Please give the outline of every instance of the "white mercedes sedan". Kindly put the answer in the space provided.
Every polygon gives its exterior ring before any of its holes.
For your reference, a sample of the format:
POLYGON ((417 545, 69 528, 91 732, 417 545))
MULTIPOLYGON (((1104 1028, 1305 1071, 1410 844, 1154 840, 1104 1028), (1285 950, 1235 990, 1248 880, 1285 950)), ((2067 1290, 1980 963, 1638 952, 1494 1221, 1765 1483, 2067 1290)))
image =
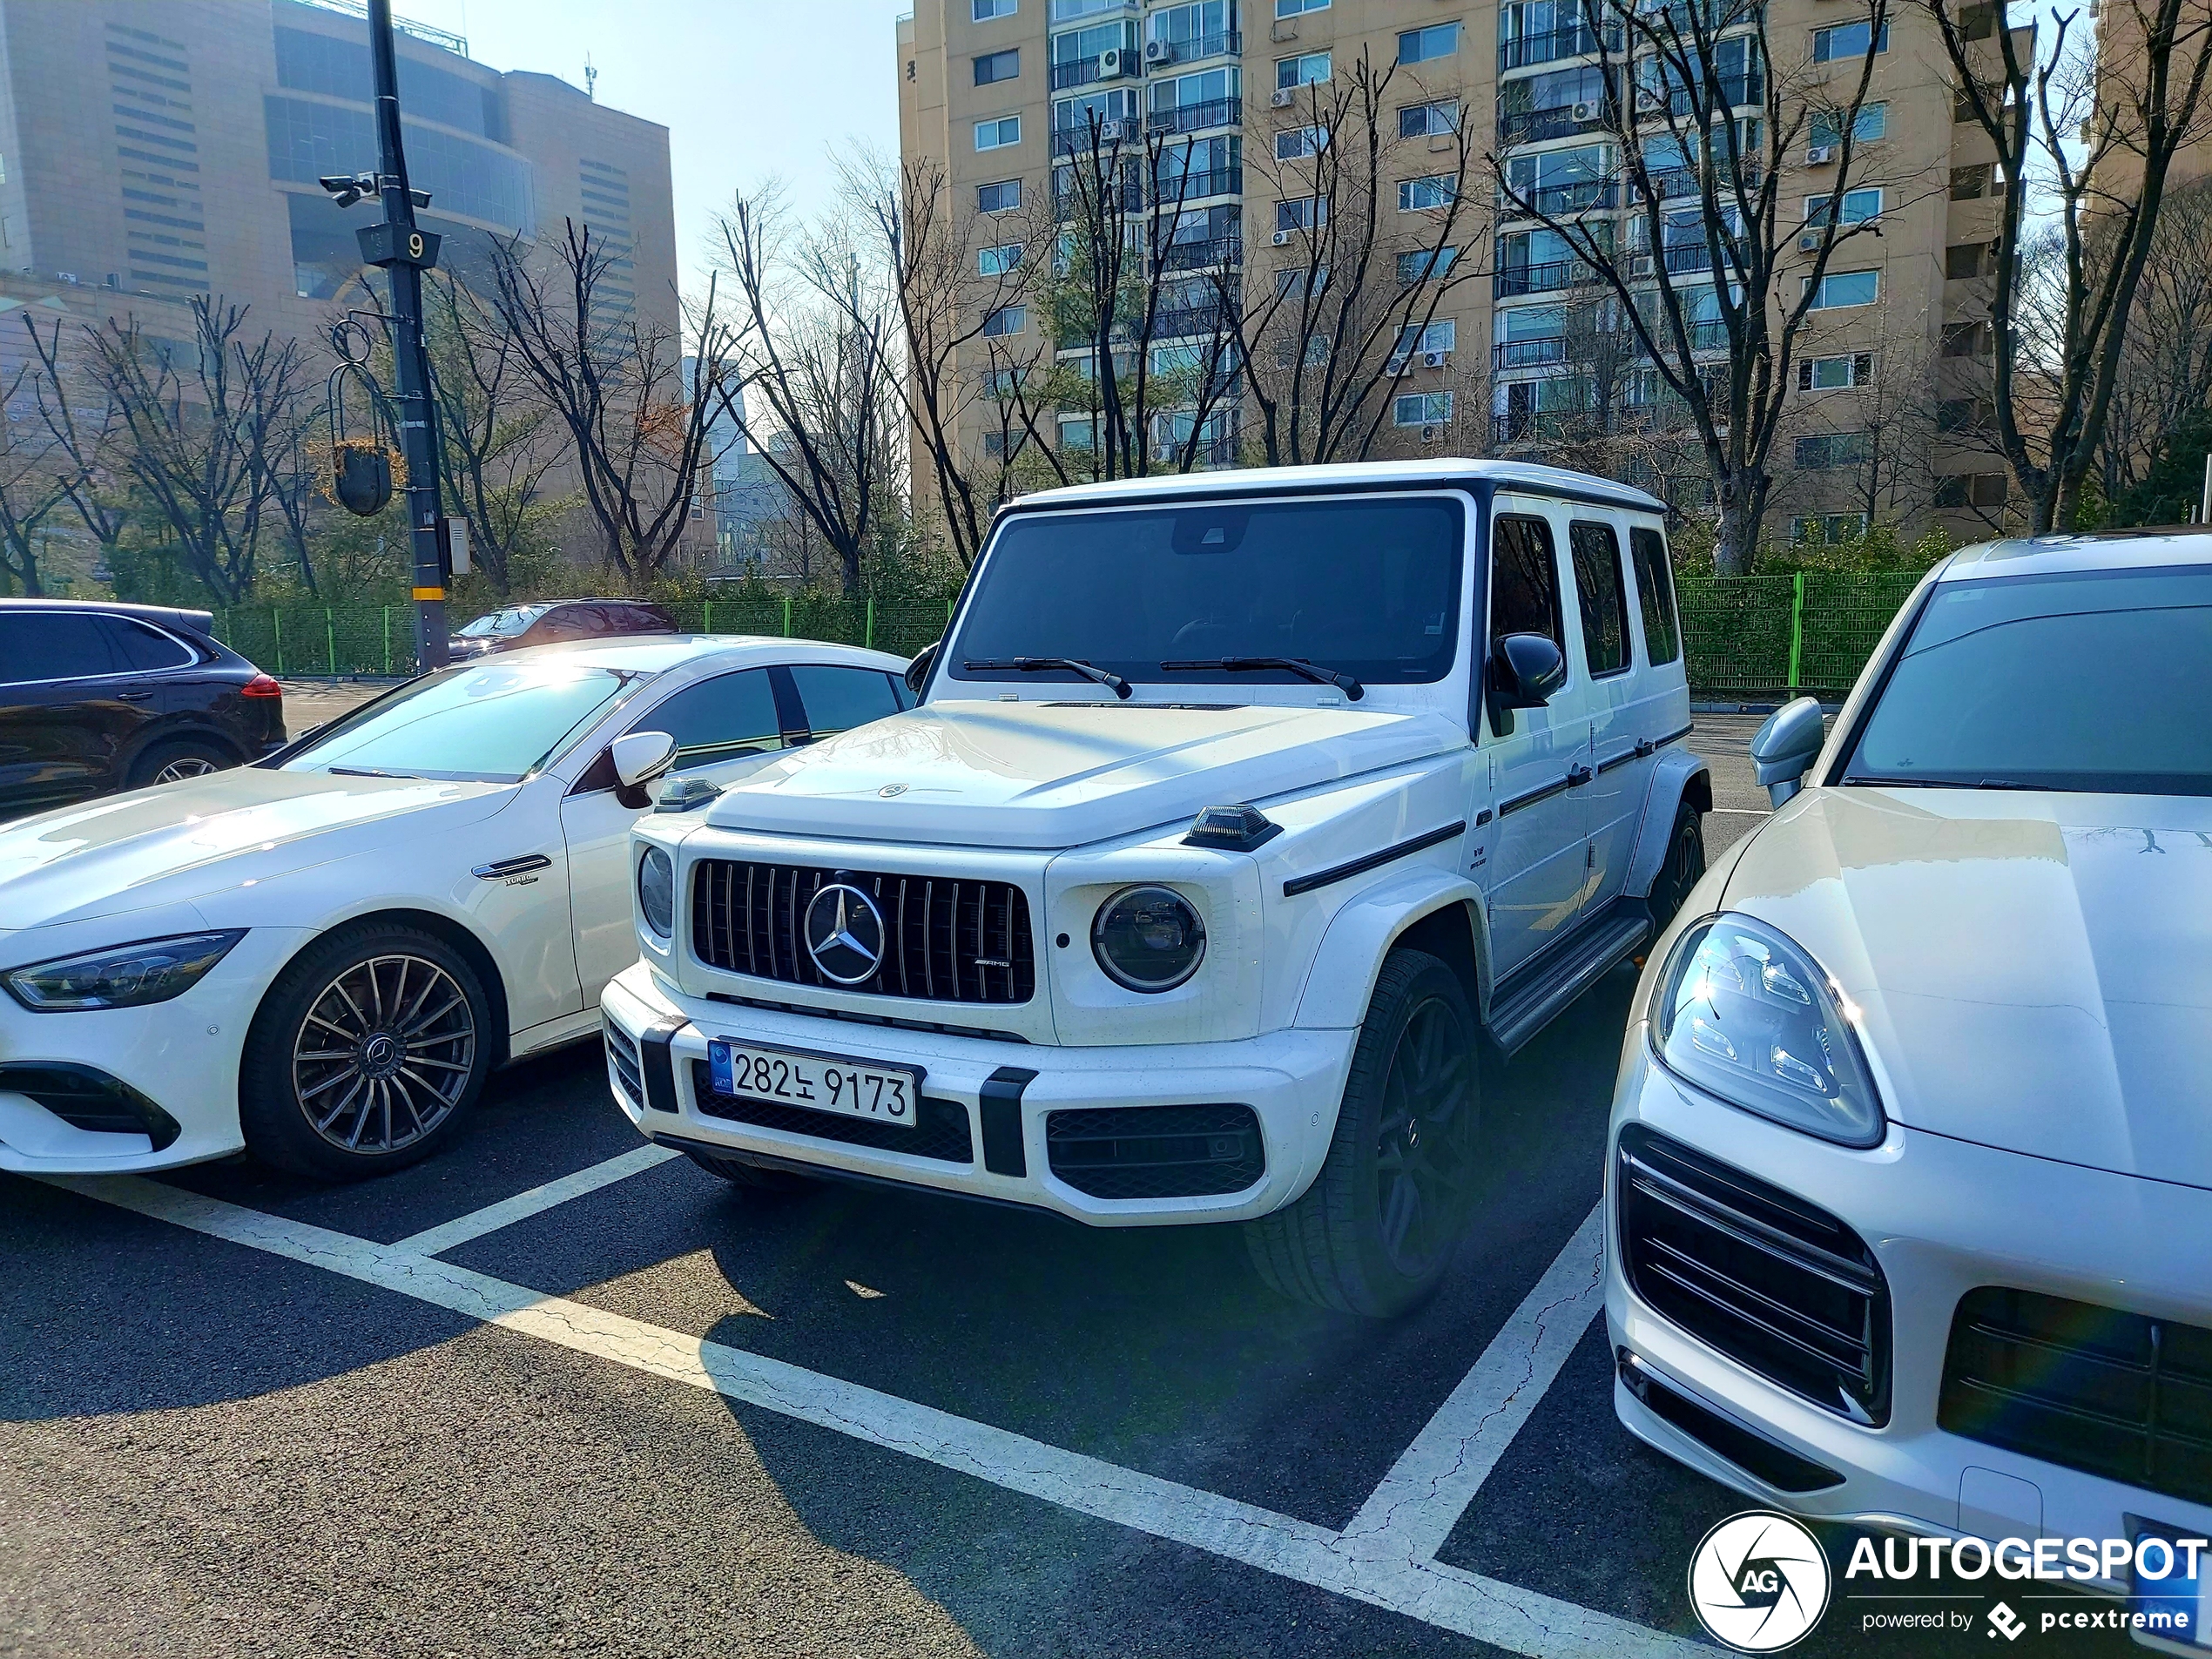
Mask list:
POLYGON ((410 1163, 450 1136, 496 1065, 597 1031, 602 988, 635 958, 627 833, 660 772, 725 785, 783 751, 894 712, 911 702, 895 656, 789 639, 682 637, 543 647, 454 667, 400 686, 255 765, 104 799, 0 826, 0 1169, 29 1172, 140 1172, 250 1150, 273 1164, 328 1178, 354 1178, 410 1163))
POLYGON ((1713 866, 1649 957, 1627 1041, 1612 1121, 1607 1310, 1622 1422, 1648 1442, 1771 1507, 1932 1535, 2003 1541, 2101 1540, 2090 1588, 2151 1604, 2196 1600, 2209 1582, 2171 1576, 2175 1553, 2144 1540, 2212 1537, 2212 536, 2199 531, 2009 540, 1959 552, 1933 571, 1905 604, 1828 732, 1809 699, 1779 711, 1751 749, 1778 810, 1713 866))

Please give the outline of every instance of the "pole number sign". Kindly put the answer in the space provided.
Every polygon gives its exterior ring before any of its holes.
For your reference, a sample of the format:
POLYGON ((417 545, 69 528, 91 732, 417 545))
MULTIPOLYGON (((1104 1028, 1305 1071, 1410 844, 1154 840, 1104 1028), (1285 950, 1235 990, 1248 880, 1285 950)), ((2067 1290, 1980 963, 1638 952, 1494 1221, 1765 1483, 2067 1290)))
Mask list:
POLYGON ((360 228, 356 233, 365 264, 385 268, 394 265, 408 265, 425 269, 435 267, 442 239, 439 235, 409 226, 385 223, 360 228))

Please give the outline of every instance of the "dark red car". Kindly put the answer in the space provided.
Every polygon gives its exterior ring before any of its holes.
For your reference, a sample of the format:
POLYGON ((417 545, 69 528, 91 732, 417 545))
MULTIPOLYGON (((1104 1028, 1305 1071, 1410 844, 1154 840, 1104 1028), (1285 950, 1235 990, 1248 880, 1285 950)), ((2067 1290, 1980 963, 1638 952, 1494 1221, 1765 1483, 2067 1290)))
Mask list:
POLYGON ((534 602, 509 606, 471 621, 451 635, 448 652, 452 660, 464 660, 496 652, 566 641, 679 632, 674 619, 662 605, 630 600, 577 599, 534 602))

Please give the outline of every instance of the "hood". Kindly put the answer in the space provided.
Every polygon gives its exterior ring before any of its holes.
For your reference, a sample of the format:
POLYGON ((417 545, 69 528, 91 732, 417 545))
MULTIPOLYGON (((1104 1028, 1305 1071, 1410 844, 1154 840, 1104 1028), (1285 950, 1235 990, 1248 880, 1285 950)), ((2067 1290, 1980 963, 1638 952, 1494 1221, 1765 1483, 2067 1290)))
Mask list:
POLYGON ((435 806, 482 817, 513 797, 516 786, 341 776, 246 767, 49 812, 0 828, 0 930, 86 919, 198 897, 252 878, 263 880, 392 840, 420 822, 411 816, 435 806))
POLYGON ((756 772, 712 803, 708 821, 721 827, 799 834, 1027 848, 1060 848, 1106 840, 1191 816, 1208 805, 1264 799, 1465 745, 1466 735, 1440 716, 1313 707, 1170 705, 1136 702, 997 703, 934 702, 802 750, 756 772))
POLYGON ((1862 1008, 1864 1034, 1892 1117, 1907 1126, 2089 1167, 2212 1188, 2212 1073, 2205 1061, 2212 1025, 2212 799, 1853 788, 1814 790, 1797 798, 1751 840, 1725 886, 1724 906, 1769 921, 1804 947, 1862 1008))

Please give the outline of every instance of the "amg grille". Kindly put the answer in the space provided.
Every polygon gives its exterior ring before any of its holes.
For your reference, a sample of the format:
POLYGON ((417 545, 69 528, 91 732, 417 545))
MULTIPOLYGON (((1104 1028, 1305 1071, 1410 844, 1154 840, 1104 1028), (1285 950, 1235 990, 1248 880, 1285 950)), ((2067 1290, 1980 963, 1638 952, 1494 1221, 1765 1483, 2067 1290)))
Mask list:
POLYGON ((1622 1130, 1615 1175, 1623 1264, 1636 1295, 1671 1322, 1759 1374, 1824 1408, 1864 1424, 1885 1424, 1890 1408, 1891 1326, 1887 1284, 1869 1246, 1841 1220, 1779 1189, 1635 1124, 1622 1130))
POLYGON ((635 1108, 644 1109, 645 1100, 638 1050, 634 1042, 617 1026, 608 1021, 604 1027, 606 1049, 611 1074, 619 1089, 635 1108))
POLYGON ((1082 1192, 1109 1200, 1206 1196, 1239 1192, 1258 1181, 1265 1171, 1264 1147, 1256 1115, 1249 1106, 1236 1103, 1054 1111, 1047 1116, 1048 1158, 1054 1175, 1082 1192))
POLYGON ((2199 1503, 2212 1503, 2212 1330, 2013 1289, 1982 1286, 1962 1297, 1951 1327, 1939 1406, 1939 1424, 1946 1432, 2141 1488, 2199 1503))
POLYGON ((909 1128, 716 1092, 707 1062, 691 1061, 691 1076, 698 1109, 704 1116, 813 1138, 897 1152, 952 1163, 972 1164, 974 1157, 968 1110, 958 1103, 924 1096, 920 1102, 914 1127, 909 1128))
POLYGON ((1007 1004, 1028 1002, 1035 994, 1035 964, 1026 894, 1014 884, 702 859, 694 868, 691 903, 693 949, 708 967, 786 983, 945 1002, 1007 1004), (882 915, 886 936, 881 966, 870 980, 843 987, 820 974, 806 948, 804 930, 807 906, 820 887, 841 880, 873 895, 882 915))

